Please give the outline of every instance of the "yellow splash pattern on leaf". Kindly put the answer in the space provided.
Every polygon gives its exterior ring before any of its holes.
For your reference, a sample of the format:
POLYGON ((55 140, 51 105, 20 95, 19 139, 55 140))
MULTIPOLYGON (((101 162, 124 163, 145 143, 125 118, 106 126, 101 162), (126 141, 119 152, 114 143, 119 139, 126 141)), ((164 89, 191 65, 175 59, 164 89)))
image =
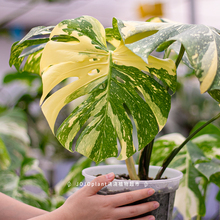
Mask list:
POLYGON ((202 67, 200 67, 206 71, 203 72, 206 72, 206 76, 205 74, 201 79, 200 77, 201 86, 200 84, 200 89, 201 93, 205 93, 211 86, 215 78, 217 69, 218 67, 218 57, 216 45, 215 46, 214 41, 209 47, 208 51, 205 53, 203 58, 204 62, 202 62, 202 67), (212 58, 211 63, 207 63, 206 58, 207 57, 208 57, 210 61, 210 55, 212 58), (214 54, 213 52, 214 50, 214 54))
MULTIPOLYGON (((58 24, 51 33, 50 40, 46 45, 43 51, 40 66, 40 70, 42 75, 43 87, 43 92, 40 103, 44 114, 52 131, 54 132, 54 126, 58 115, 62 108, 68 103, 67 98, 76 91, 82 88, 84 88, 92 82, 100 83, 99 79, 108 76, 111 67, 110 52, 106 49, 108 48, 102 49, 89 37, 80 33, 76 30, 74 30, 69 34, 79 40, 77 41, 62 42, 53 40, 54 35, 55 36, 68 34, 63 30, 67 29, 67 24, 58 24), (64 86, 48 97, 47 97, 51 90, 64 80, 70 78, 68 77, 74 78, 74 81, 64 86)), ((127 48, 122 41, 115 42, 116 50, 112 52, 112 62, 118 65, 132 66, 137 68, 140 70, 148 71, 150 67, 158 69, 163 68, 171 75, 175 75, 173 63, 171 60, 163 60, 150 56, 147 65, 142 59, 127 48)), ((135 152, 135 148, 130 142, 129 137, 125 137, 121 122, 113 113, 112 109, 109 107, 107 112, 106 112, 114 125, 120 140, 121 150, 119 157, 119 159, 126 159, 127 155, 128 147, 135 152)), ((89 133, 84 135, 77 149, 78 152, 84 155, 89 156, 93 148, 100 133, 94 127, 89 133)), ((65 143, 65 147, 70 150, 70 142, 77 133, 82 125, 78 122, 73 124, 76 117, 80 117, 79 113, 69 121, 69 126, 73 125, 65 143)), ((94 26, 97 36, 92 36, 99 42, 103 42, 103 45, 106 45, 105 40, 105 32, 103 27, 100 28, 100 24, 99 23, 94 26)), ((164 125, 165 118, 155 105, 150 105, 161 129, 164 125)), ((97 104, 90 114, 94 116, 108 102, 106 98, 102 98, 97 104)), ((100 120, 99 117, 95 117, 89 126, 100 120)))
MULTIPOLYGON (((118 48, 114 51, 112 56, 114 64, 120 65, 133 66, 141 70, 148 71, 150 67, 151 68, 155 68, 156 67, 158 69, 162 68, 167 70, 170 75, 175 75, 175 71, 172 70, 175 69, 175 65, 173 61, 169 59, 162 60, 149 55, 148 59, 149 63, 147 65, 142 59, 127 48, 122 41, 118 48)), ((156 119, 158 123, 159 129, 160 131, 164 126, 165 124, 167 119, 163 115, 160 110, 160 109, 151 99, 149 95, 147 95, 140 87, 140 89, 143 93, 145 99, 149 105, 149 106, 155 114, 156 119)))
MULTIPOLYGON (((40 68, 42 73, 43 89, 43 94, 41 100, 42 110, 46 117, 52 131, 54 131, 54 125, 59 112, 67 104, 65 101, 67 97, 79 88, 95 80, 108 74, 109 62, 109 52, 104 51, 96 48, 96 45, 92 44, 91 39, 86 36, 80 36, 77 31, 73 31, 71 35, 77 38, 80 42, 63 42, 49 41, 43 50, 43 54, 41 59, 40 68), (76 77, 79 79, 62 88, 57 91, 44 101, 45 98, 52 89, 61 82, 70 77, 76 77), (96 73, 91 74, 94 69, 99 69, 96 73)), ((52 37, 59 34, 64 34, 62 30, 64 27, 57 25, 54 31, 52 31, 51 36, 52 37)))

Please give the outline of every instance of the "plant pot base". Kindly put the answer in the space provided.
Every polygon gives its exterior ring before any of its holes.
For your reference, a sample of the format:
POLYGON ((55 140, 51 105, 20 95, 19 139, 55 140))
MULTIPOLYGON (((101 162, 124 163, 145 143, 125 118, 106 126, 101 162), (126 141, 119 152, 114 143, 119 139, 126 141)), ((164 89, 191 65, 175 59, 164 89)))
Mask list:
MULTIPOLYGON (((171 192, 169 193, 156 193, 153 195, 149 197, 142 200, 137 201, 133 203, 124 206, 126 206, 137 205, 143 203, 149 202, 151 201, 155 201, 159 202, 160 206, 159 208, 150 212, 137 216, 129 218, 126 219, 135 219, 151 215, 155 216, 156 219, 163 220, 170 220, 172 219, 173 205, 175 196, 175 192, 171 192)), ((106 188, 104 188, 97 193, 100 195, 110 195, 127 192, 131 191, 132 190, 125 189, 122 191, 111 191, 106 188)))

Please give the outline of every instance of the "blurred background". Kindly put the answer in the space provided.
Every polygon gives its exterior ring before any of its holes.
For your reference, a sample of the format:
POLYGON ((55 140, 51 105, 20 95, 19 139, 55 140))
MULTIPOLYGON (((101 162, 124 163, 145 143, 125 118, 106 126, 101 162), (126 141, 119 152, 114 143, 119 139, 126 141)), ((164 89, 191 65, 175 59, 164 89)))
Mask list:
MULTIPOLYGON (((37 75, 23 76, 18 76, 16 70, 9 66, 10 49, 13 43, 20 40, 32 27, 55 25, 65 19, 69 19, 78 17, 82 15, 89 15, 94 17, 100 21, 104 27, 111 27, 112 16, 123 20, 135 20, 144 21, 155 16, 163 17, 176 22, 196 24, 205 24, 220 29, 220 15, 219 11, 220 7, 220 0, 114 0, 8 0, 0 0, 0 113, 16 108, 19 111, 15 115, 21 114, 20 120, 23 117, 26 124, 27 137, 21 140, 28 146, 28 155, 41 160, 39 165, 43 168, 50 186, 53 190, 58 182, 66 177, 70 168, 81 156, 77 154, 71 154, 62 148, 52 134, 42 113, 39 106, 39 99, 41 95, 41 80, 37 75)), ((168 122, 162 133, 179 132, 186 136, 195 124, 201 120, 206 120, 217 114, 219 110, 217 103, 211 99, 208 95, 200 96, 199 85, 197 78, 191 83, 186 83, 188 78, 192 77, 192 71, 183 66, 179 68, 178 77, 180 82, 177 94, 173 98, 173 103, 168 122)), ((65 180, 63 186, 69 183, 75 174, 65 180)), ((214 212, 210 208, 210 212, 205 219, 213 219, 209 216, 214 212)), ((83 161, 83 166, 89 166, 90 161, 83 161)), ((65 194, 66 191, 61 187, 64 192, 56 194, 65 194)), ((63 117, 67 117, 68 113, 64 113, 63 117)), ((115 160, 107 162, 115 164, 115 160)), ((219 211, 218 204, 215 212, 219 211)), ((220 125, 218 121, 215 125, 220 125)), ((58 201, 54 206, 58 206, 58 201)))

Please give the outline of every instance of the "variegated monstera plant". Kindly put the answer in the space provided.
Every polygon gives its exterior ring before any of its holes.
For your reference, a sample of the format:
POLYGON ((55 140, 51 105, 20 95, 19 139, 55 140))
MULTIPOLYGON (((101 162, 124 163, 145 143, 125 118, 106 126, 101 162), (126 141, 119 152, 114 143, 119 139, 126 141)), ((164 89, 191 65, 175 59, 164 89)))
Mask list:
MULTIPOLYGON (((41 107, 51 129, 55 134, 54 127, 60 110, 69 103, 81 97, 83 101, 74 108, 72 112, 63 122, 56 131, 56 135, 61 144, 68 150, 72 152, 72 142, 76 140, 75 150, 98 163, 110 157, 117 157, 121 160, 126 160, 130 173, 130 177, 134 179, 146 179, 148 175, 148 169, 154 138, 166 123, 171 105, 171 95, 175 92, 177 83, 176 68, 182 59, 189 66, 194 69, 195 73, 201 84, 201 93, 207 92, 220 103, 220 73, 219 69, 220 43, 219 30, 207 26, 173 23, 156 18, 148 22, 122 21, 114 18, 112 28, 104 28, 96 18, 88 16, 83 16, 75 19, 65 20, 54 27, 35 27, 19 42, 14 43, 11 51, 10 66, 14 65, 19 71, 26 71, 41 74, 43 85, 43 92, 41 100, 41 107), (142 154, 140 161, 139 178, 133 170, 133 163, 132 156, 136 151, 134 144, 134 133, 137 133, 138 149, 142 154), (170 50, 178 48, 178 57, 175 62, 169 58, 170 50), (165 51, 163 59, 149 55, 156 50, 160 52, 165 51), (66 81, 65 86, 60 86, 63 81, 66 81), (65 79, 71 78, 71 82, 65 79)), ((180 149, 175 148, 165 161, 164 168, 180 149)))

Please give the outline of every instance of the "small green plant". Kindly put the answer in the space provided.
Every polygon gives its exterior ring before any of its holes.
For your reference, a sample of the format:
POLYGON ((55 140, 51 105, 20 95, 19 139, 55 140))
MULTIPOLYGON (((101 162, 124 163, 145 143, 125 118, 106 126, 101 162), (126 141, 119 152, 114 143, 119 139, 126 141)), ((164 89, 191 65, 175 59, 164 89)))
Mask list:
MULTIPOLYGON (((197 215, 197 219, 199 219, 206 214, 206 199, 208 187, 213 183, 220 187, 220 163, 219 161, 220 155, 219 151, 220 147, 220 128, 212 124, 209 124, 195 135, 191 140, 187 142, 185 146, 172 161, 169 166, 169 167, 177 169, 184 173, 183 178, 181 181, 179 189, 175 199, 176 203, 176 206, 185 219, 190 219, 197 215), (188 201, 184 203, 183 201, 188 201)), ((165 160, 166 156, 163 152, 171 153, 172 151, 186 141, 185 137, 178 133, 172 133, 160 137, 155 140, 154 146, 151 159, 151 164, 161 166, 161 161, 165 160)), ((190 134, 191 134, 206 123, 204 120, 195 125, 190 134)), ((219 202, 219 192, 216 198, 219 202)))
POLYGON ((60 181, 54 188, 50 187, 50 184, 46 178, 42 169, 40 168, 38 160, 29 156, 28 153, 30 150, 30 140, 27 129, 27 121, 26 114, 19 108, 8 110, 4 110, 0 115, 0 172, 0 192, 1 192, 27 204, 49 211, 51 211, 63 204, 65 200, 65 195, 71 192, 76 185, 83 180, 81 170, 91 165, 91 160, 87 158, 83 157, 73 165, 69 172, 66 176, 64 180, 60 181))
MULTIPOLYGON (((67 150, 72 151, 72 142, 75 142, 75 150, 96 162, 100 162, 110 157, 115 157, 126 162, 131 179, 148 179, 149 166, 154 146, 154 138, 162 129, 165 125, 168 117, 171 105, 171 98, 176 90, 177 81, 176 70, 181 60, 187 65, 194 70, 195 74, 199 81, 201 93, 208 92, 216 101, 220 103, 219 45, 220 41, 219 30, 208 26, 173 23, 157 18, 152 19, 147 22, 125 21, 113 18, 112 28, 104 28, 96 19, 89 16, 83 16, 75 19, 64 20, 54 27, 35 27, 19 42, 14 43, 11 50, 10 65, 14 65, 19 71, 26 71, 40 74, 43 82, 43 92, 40 103, 44 114, 52 131, 67 150), (57 118, 62 108, 72 101, 77 104, 70 115, 65 119, 56 131, 54 131, 57 118), (139 164, 139 173, 135 173, 134 162, 132 156, 137 150, 141 152, 139 164), (150 55, 156 51, 163 52, 164 57, 160 58, 150 55), (172 60, 172 51, 176 51, 178 55, 177 60, 172 60), (135 148, 133 139, 136 134, 139 145, 135 148), (57 87, 62 81, 66 81, 65 87, 57 87), (66 80, 71 77, 71 82, 66 80)), ((219 114, 203 125, 192 134, 179 146, 174 147, 164 159, 156 179, 160 179, 162 173, 186 143, 204 127, 220 117, 219 114)))

